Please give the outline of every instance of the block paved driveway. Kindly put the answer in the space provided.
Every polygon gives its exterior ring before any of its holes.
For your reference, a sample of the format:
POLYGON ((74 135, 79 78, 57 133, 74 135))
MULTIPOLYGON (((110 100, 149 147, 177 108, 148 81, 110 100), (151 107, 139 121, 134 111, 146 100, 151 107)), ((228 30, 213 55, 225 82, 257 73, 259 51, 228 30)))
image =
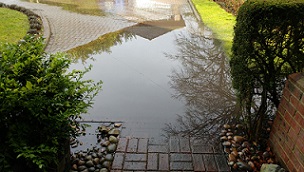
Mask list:
POLYGON ((151 171, 185 171, 208 172, 216 172, 221 171, 223 172, 230 171, 227 165, 226 159, 221 150, 215 145, 206 144, 205 141, 199 139, 180 137, 171 137, 167 140, 160 140, 153 138, 120 138, 117 150, 115 156, 112 168, 112 172, 151 171))
POLYGON ((84 45, 94 40, 103 35, 108 33, 117 31, 127 27, 135 25, 136 23, 123 18, 123 17, 111 15, 105 16, 93 16, 80 14, 67 11, 63 10, 61 7, 51 6, 45 4, 37 3, 32 3, 16 0, 0 0, 0 2, 3 2, 7 4, 16 4, 24 7, 31 10, 42 17, 45 31, 44 35, 47 40, 47 44, 46 51, 52 53, 60 51, 66 51, 70 49, 75 48, 81 45, 84 45))

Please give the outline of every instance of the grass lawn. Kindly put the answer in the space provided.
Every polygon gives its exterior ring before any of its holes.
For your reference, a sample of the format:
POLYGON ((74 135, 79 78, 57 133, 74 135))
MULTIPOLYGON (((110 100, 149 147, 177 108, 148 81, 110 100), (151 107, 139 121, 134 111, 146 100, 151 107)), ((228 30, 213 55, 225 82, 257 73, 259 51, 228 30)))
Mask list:
POLYGON ((200 15, 202 19, 204 24, 208 26, 213 32, 215 34, 216 38, 222 41, 225 52, 229 55, 231 55, 231 50, 233 39, 234 33, 233 35, 234 31, 233 29, 236 22, 236 17, 231 14, 227 12, 216 3, 210 0, 192 0, 192 1, 200 15))
POLYGON ((29 28, 29 22, 26 15, 20 12, 13 10, 5 8, 0 8, 0 44, 8 42, 9 43, 16 43, 23 38, 26 34, 29 28))

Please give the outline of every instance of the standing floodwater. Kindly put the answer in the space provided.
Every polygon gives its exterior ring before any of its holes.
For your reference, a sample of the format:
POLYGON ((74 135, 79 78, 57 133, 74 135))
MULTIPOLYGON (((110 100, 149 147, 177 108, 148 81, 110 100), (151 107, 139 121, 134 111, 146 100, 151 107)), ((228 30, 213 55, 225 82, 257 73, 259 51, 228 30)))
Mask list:
POLYGON ((61 26, 56 30, 51 31, 56 33, 51 38, 47 50, 51 52, 58 50, 66 50, 75 58, 75 62, 70 69, 80 69, 93 65, 92 70, 87 74, 85 79, 103 80, 103 88, 95 99, 95 103, 89 111, 89 115, 84 115, 84 120, 91 121, 124 121, 122 136, 149 137, 154 137, 164 134, 185 134, 193 135, 210 133, 219 125, 225 122, 225 118, 234 111, 235 97, 232 91, 227 62, 227 58, 222 51, 220 42, 213 39, 212 32, 198 21, 186 0, 99 0, 95 1, 41 0, 27 0, 36 3, 44 3, 48 4, 47 8, 57 10, 58 15, 54 15, 51 9, 44 11, 45 15, 54 16, 48 18, 51 24, 61 26), (65 12, 59 10, 52 6, 60 6, 65 12), (67 20, 61 13, 72 18, 67 20), (96 35, 102 35, 96 39, 96 35))
POLYGON ((96 98, 93 108, 89 110, 90 115, 85 116, 85 120, 110 121, 124 121, 123 135, 139 137, 154 137, 164 134, 163 130, 176 134, 180 127, 183 131, 197 130, 180 123, 184 120, 192 121, 193 125, 197 125, 205 120, 209 122, 214 121, 213 126, 220 125, 219 120, 214 120, 211 116, 218 118, 219 116, 224 117, 232 109, 234 97, 232 93, 227 63, 227 58, 221 50, 220 43, 213 40, 210 30, 198 23, 188 5, 183 5, 180 11, 179 17, 145 22, 118 32, 112 33, 101 37, 97 40, 85 45, 68 51, 78 57, 78 62, 71 67, 77 69, 92 64, 94 69, 85 77, 104 82, 103 89, 96 98), (199 118, 200 114, 210 118, 199 118))

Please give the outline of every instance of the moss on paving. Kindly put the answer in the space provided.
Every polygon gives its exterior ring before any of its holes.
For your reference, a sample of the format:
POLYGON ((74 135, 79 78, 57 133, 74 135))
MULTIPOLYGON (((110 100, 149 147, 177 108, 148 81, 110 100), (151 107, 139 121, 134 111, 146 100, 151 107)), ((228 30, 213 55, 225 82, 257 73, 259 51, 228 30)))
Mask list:
POLYGON ((210 0, 192 0, 193 3, 197 10, 200 15, 203 22, 206 25, 212 30, 215 35, 215 37, 221 41, 222 41, 225 52, 229 55, 231 54, 231 50, 233 39, 234 33, 233 35, 234 31, 233 29, 236 22, 236 17, 231 14, 227 12, 217 4, 217 3, 210 0))
POLYGON ((29 28, 29 22, 26 15, 20 12, 6 8, 0 8, 0 44, 5 43, 16 43, 23 38, 26 34, 29 28))

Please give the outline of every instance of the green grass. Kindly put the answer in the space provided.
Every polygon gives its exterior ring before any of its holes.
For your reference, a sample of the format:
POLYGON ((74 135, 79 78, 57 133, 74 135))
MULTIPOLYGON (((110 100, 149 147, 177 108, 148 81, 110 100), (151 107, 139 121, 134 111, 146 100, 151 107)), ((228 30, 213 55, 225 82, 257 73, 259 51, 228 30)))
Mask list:
POLYGON ((0 8, 0 44, 5 43, 16 43, 23 38, 26 34, 29 28, 29 23, 26 15, 20 12, 13 10, 12 10, 5 8, 0 8))
POLYGON ((202 19, 204 24, 208 26, 213 32, 214 33, 216 38, 222 41, 225 52, 229 55, 231 55, 231 50, 233 39, 234 33, 233 35, 234 31, 233 29, 236 22, 236 17, 231 14, 227 12, 216 3, 210 0, 192 0, 192 1, 196 8, 202 19))

